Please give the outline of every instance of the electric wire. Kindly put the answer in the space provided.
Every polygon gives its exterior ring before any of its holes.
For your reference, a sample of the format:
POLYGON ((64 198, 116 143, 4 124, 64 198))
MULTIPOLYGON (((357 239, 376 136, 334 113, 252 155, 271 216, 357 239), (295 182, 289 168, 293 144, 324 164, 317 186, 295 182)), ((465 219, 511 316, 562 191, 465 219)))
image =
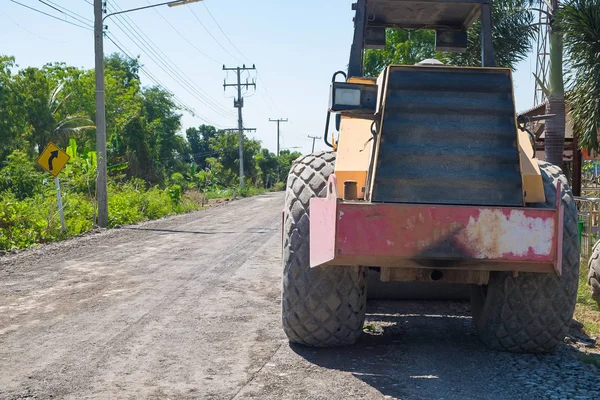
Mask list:
MULTIPOLYGON (((174 102, 182 109, 186 111, 195 117, 210 125, 214 126, 218 128, 223 128, 223 126, 216 124, 210 120, 198 114, 194 108, 186 103, 179 97, 176 95, 167 87, 152 73, 143 66, 141 64, 139 67, 141 72, 143 73, 156 85, 163 90, 169 93, 173 96, 174 102)), ((130 54, 130 53, 126 48, 116 37, 112 37, 107 34, 107 38, 126 56, 133 60, 135 60, 130 54)))
POLYGON ((205 8, 209 15, 223 35, 237 52, 245 59, 250 63, 250 61, 237 47, 229 37, 224 31, 211 12, 206 4, 206 2, 202 2, 205 8))
MULTIPOLYGON (((269 109, 269 110, 273 111, 273 105, 276 110, 280 111, 280 109, 272 98, 270 94, 267 86, 257 70, 256 74, 257 76, 257 80, 261 83, 261 87, 265 90, 266 97, 263 95, 261 90, 255 90, 255 94, 257 91, 261 98, 265 103, 269 109), (268 100, 272 103, 270 105, 268 100)), ((251 62, 249 58, 245 56, 233 42, 222 28, 214 16, 210 11, 206 3, 202 2, 205 8, 209 15, 223 35, 235 50, 249 63, 251 62)))
POLYGON ((231 110, 225 108, 217 103, 185 74, 176 64, 171 61, 165 53, 156 46, 148 36, 144 34, 142 30, 131 19, 126 16, 130 23, 124 21, 119 15, 116 16, 124 26, 115 25, 124 33, 148 56, 156 63, 160 62, 165 68, 161 67, 171 78, 177 81, 183 88, 216 113, 226 118, 234 119, 235 117, 231 110), (131 34, 136 37, 137 41, 125 32, 123 27, 131 34), (156 59, 144 51, 144 49, 148 50, 156 59), (166 68, 170 73, 165 70, 166 68), (137 30, 133 26, 137 28, 137 30))
POLYGON ((214 62, 215 64, 220 65, 221 63, 214 58, 209 55, 201 50, 191 41, 171 24, 157 9, 153 9, 172 29, 183 39, 189 44, 201 55, 214 62))
POLYGON ((151 44, 132 28, 126 22, 122 21, 113 21, 116 27, 121 31, 145 54, 162 70, 180 86, 195 98, 216 113, 226 118, 233 120, 235 119, 234 115, 228 110, 212 101, 209 96, 199 91, 197 87, 175 70, 166 60, 153 48, 151 44))
POLYGON ((85 24, 93 24, 93 20, 72 11, 64 6, 60 5, 53 1, 49 0, 38 0, 41 2, 56 9, 60 12, 85 24))
POLYGON ((84 26, 58 17, 35 8, 27 5, 15 0, 8 0, 10 1, 21 6, 29 9, 36 12, 47 16, 62 22, 81 28, 86 30, 93 31, 92 27, 90 26, 84 26))
POLYGON ((192 14, 204 29, 211 37, 221 48, 224 51, 235 60, 238 62, 243 63, 240 59, 235 56, 224 47, 216 38, 204 24, 198 16, 193 10, 193 8, 188 5, 188 8, 192 14))
MULTIPOLYGON (((215 125, 211 121, 201 116, 190 106, 177 96, 170 90, 157 78, 149 71, 141 65, 139 67, 141 72, 142 72, 153 82, 159 87, 172 95, 175 102, 179 107, 189 112, 191 115, 200 119, 206 123, 211 125, 215 125)), ((117 38, 107 35, 107 38, 126 56, 133 60, 134 60, 129 51, 125 47, 117 38)))

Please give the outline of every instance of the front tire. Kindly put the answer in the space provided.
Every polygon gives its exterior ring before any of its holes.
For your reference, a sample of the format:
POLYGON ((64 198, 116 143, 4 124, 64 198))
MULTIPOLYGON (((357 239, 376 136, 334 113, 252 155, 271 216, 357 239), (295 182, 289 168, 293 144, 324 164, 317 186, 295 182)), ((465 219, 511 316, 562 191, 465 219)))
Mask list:
POLYGON ((478 286, 473 288, 471 299, 474 323, 482 341, 492 349, 522 353, 541 353, 553 351, 564 339, 567 333, 573 316, 577 293, 579 266, 578 219, 577 208, 566 179, 559 167, 540 161, 539 164, 543 178, 546 203, 537 205, 541 208, 554 208, 556 196, 557 182, 561 181, 562 190, 560 194, 564 210, 564 225, 562 275, 534 273, 520 273, 515 278, 511 272, 492 272, 487 286, 478 286))
POLYGON ((284 214, 282 315, 283 329, 291 342, 308 346, 323 347, 343 346, 355 343, 361 335, 365 317, 366 303, 366 268, 333 266, 310 268, 309 261, 309 202, 312 197, 325 197, 328 178, 334 172, 335 155, 332 151, 305 156, 295 161, 288 178, 284 214))

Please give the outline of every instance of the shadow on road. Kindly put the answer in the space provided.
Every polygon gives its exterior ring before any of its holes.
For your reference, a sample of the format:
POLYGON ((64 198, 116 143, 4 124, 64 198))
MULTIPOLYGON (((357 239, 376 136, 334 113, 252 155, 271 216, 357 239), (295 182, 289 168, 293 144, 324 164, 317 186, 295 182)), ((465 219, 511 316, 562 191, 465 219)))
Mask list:
POLYGON ((181 233, 186 234, 205 235, 226 234, 238 234, 242 233, 255 234, 266 234, 275 230, 271 229, 259 229, 240 231, 192 231, 169 229, 149 228, 127 227, 121 227, 122 230, 142 231, 146 231, 155 232, 169 234, 177 234, 181 233))
POLYGON ((552 355, 521 355, 504 353, 488 350, 479 339, 472 324, 469 304, 465 302, 445 302, 369 301, 366 325, 366 332, 356 345, 342 348, 322 349, 309 348, 297 345, 290 345, 293 351, 310 362, 325 368, 348 372, 387 396, 405 399, 488 399, 525 398, 532 395, 528 388, 521 389, 519 385, 506 385, 512 379, 520 379, 521 364, 545 362, 563 363, 573 362, 573 357, 567 357, 564 361, 552 355))

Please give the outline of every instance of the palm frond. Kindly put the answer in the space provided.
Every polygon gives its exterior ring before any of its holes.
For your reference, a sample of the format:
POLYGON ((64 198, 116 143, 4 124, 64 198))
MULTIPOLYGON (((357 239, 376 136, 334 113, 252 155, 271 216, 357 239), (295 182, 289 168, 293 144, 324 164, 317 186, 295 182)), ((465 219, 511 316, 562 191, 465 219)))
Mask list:
POLYGON ((571 80, 570 84, 571 88, 567 101, 571 110, 570 114, 575 134, 579 136, 580 145, 589 150, 599 151, 598 132, 600 125, 600 0, 572 0, 565 3, 558 16, 558 23, 564 35, 564 41, 568 59, 567 66, 571 80))

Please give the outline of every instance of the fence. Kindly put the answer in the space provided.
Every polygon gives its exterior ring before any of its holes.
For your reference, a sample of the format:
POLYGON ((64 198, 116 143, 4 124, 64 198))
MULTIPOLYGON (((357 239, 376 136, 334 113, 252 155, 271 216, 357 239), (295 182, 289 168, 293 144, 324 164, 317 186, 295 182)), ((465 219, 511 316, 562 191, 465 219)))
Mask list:
POLYGON ((575 199, 578 209, 580 225, 579 225, 581 240, 581 257, 585 260, 587 260, 591 254, 591 250, 593 246, 598 239, 599 235, 600 200, 600 198, 592 197, 575 197, 575 199))

